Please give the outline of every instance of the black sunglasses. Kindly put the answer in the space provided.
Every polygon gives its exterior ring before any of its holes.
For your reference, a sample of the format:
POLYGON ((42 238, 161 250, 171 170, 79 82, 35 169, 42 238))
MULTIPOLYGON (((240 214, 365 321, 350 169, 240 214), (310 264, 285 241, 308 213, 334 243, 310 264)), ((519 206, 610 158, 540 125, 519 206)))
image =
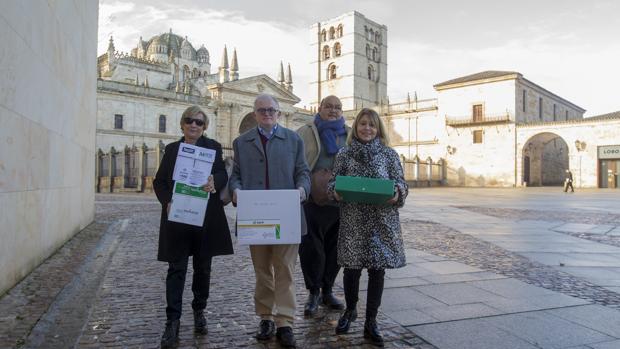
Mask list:
POLYGON ((193 121, 194 122, 195 122, 197 126, 202 126, 206 123, 204 121, 200 119, 188 118, 184 118, 183 120, 184 124, 191 125, 193 121))

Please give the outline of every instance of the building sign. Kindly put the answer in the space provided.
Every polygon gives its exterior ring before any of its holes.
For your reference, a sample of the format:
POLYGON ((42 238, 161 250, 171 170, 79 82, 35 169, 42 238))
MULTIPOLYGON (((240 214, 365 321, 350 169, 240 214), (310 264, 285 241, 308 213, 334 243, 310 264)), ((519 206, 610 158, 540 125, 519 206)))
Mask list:
POLYGON ((620 145, 612 145, 608 146, 599 146, 598 149, 598 158, 601 159, 619 159, 620 157, 620 145))

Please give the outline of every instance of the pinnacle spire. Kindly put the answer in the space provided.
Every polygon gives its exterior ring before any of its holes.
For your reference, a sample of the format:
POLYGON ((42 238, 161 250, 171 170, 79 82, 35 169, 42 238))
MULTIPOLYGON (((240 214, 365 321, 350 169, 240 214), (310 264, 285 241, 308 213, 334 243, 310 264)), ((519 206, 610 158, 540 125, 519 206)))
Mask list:
POLYGON ((282 85, 283 84, 285 80, 284 77, 284 70, 282 60, 280 63, 280 69, 278 75, 278 83, 279 81, 282 85))
POLYGON ((220 69, 228 69, 229 67, 228 60, 227 49, 226 45, 225 45, 222 57, 221 66, 220 64, 220 69))
POLYGON ((236 72, 239 70, 238 65, 236 47, 233 52, 233 54, 230 69, 231 71, 236 72))
POLYGON ((286 79, 285 80, 286 84, 292 84, 292 76, 290 63, 288 63, 287 71, 286 75, 286 79))
POLYGON ((114 52, 115 50, 114 41, 113 43, 113 38, 114 37, 110 36, 108 48, 108 51, 110 51, 114 52))

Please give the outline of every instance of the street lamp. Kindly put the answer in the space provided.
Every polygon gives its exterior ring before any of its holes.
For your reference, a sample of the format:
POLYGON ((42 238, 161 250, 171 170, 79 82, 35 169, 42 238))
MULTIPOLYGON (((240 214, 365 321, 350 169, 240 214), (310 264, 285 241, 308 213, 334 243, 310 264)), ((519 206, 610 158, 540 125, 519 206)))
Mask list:
POLYGON ((579 186, 581 189, 582 183, 581 165, 582 159, 582 155, 581 153, 585 150, 587 145, 586 142, 578 140, 576 140, 575 143, 576 150, 578 151, 579 155, 579 186))

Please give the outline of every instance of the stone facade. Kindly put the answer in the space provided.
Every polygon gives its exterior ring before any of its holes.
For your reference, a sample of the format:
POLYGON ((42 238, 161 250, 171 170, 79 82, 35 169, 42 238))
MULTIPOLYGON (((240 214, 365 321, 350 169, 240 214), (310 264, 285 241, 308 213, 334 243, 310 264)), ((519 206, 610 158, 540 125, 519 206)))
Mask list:
POLYGON ((315 58, 311 61, 312 71, 317 72, 317 79, 311 82, 311 88, 317 91, 317 99, 313 101, 311 105, 316 108, 323 97, 330 95, 340 96, 344 110, 349 110, 378 105, 382 103, 387 103, 387 26, 379 24, 367 18, 361 13, 353 11, 329 20, 317 23, 311 27, 311 47, 315 58))
POLYGON ((128 54, 118 52, 111 38, 107 52, 98 57, 97 108, 97 190, 104 192, 111 191, 148 191, 150 183, 165 144, 178 140, 182 135, 179 124, 181 115, 186 108, 192 105, 198 105, 206 112, 210 124, 205 135, 219 141, 225 149, 224 156, 231 156, 232 141, 242 132, 256 125, 253 115, 253 101, 258 94, 267 93, 277 97, 282 115, 279 123, 294 130, 311 119, 311 112, 293 106, 301 100, 294 93, 290 64, 286 69, 280 64, 277 81, 263 74, 240 79, 238 59, 236 49, 230 60, 225 46, 217 72, 210 74, 210 55, 204 46, 196 51, 188 40, 171 32, 144 41, 140 37, 137 47, 128 54))
POLYGON ((7 0, 0 3, 0 35, 3 45, 0 55, 0 140, 3 145, 0 149, 0 220, 0 263, 2 270, 0 281, 0 295, 49 256, 71 237, 94 219, 94 200, 93 181, 95 144, 96 84, 96 56, 98 5, 97 0, 79 1, 64 0, 56 2, 7 0))

